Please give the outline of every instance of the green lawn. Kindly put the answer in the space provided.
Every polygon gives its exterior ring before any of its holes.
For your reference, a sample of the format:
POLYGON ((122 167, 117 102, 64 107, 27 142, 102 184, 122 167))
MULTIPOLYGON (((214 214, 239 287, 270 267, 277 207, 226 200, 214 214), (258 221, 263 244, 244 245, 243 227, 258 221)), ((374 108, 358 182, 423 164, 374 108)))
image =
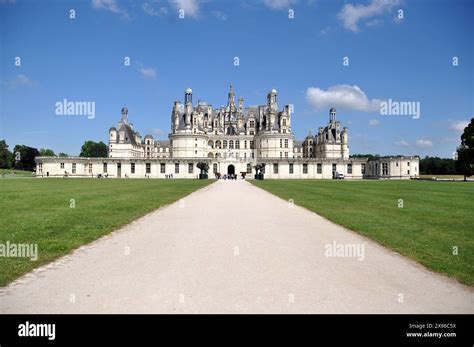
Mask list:
POLYGON ((381 244, 417 261, 430 269, 450 275, 467 284, 474 285, 474 184, 467 182, 394 181, 354 181, 308 180, 264 180, 251 183, 287 200, 293 199, 294 203, 313 211, 335 222, 370 238, 381 244), (458 246, 459 255, 453 255, 453 246, 458 246), (403 199, 403 208, 398 207, 399 199, 403 199))
POLYGON ((20 177, 33 177, 33 173, 32 171, 28 171, 12 169, 0 169, 0 179, 3 178, 20 177))
POLYGON ((12 180, 0 178, 0 244, 13 243, 37 243, 39 256, 38 261, 22 258, 0 257, 0 287, 34 268, 51 261, 122 226, 155 209, 180 199, 188 194, 213 182, 213 180, 203 180, 109 179, 22 179, 12 180), (71 208, 71 199, 74 199, 75 207, 71 208))

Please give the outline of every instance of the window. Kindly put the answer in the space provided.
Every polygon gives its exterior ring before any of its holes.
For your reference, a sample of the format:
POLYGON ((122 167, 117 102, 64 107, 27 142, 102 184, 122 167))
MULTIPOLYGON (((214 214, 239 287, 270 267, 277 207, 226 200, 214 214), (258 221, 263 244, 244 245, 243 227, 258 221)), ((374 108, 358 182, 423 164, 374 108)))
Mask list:
POLYGON ((363 176, 365 173, 365 164, 361 164, 361 172, 363 176))
POLYGON ((39 163, 38 166, 38 172, 41 173, 42 173, 42 163, 39 163))
POLYGON ((249 123, 249 127, 252 128, 254 128, 255 124, 255 123, 252 119, 249 123))
POLYGON ((179 163, 175 163, 175 174, 179 174, 179 163))
POLYGON ((92 163, 89 163, 88 166, 88 173, 91 174, 92 174, 92 163))
POLYGON ((240 142, 241 141, 237 140, 235 142, 235 147, 236 149, 240 149, 240 142))
POLYGON ((285 152, 285 158, 288 158, 288 152, 285 152))
POLYGON ((230 140, 229 143, 229 149, 233 149, 234 148, 234 144, 233 140, 230 140))
POLYGON ((227 149, 227 141, 225 140, 223 140, 223 149, 227 149))
POLYGON ((193 174, 193 170, 194 168, 193 163, 188 163, 188 172, 189 174, 193 174))
POLYGON ((254 141, 250 141, 250 149, 254 149, 254 141))
POLYGON ((247 149, 247 141, 244 141, 244 149, 247 149))
POLYGON ((285 126, 287 125, 285 117, 282 121, 282 125, 285 126))
POLYGON ((247 174, 251 174, 252 172, 251 164, 249 163, 247 163, 246 170, 247 174))
POLYGON ((160 163, 160 173, 165 173, 166 171, 165 167, 165 163, 160 163))
POLYGON ((253 130, 250 130, 249 135, 254 135, 255 134, 253 130))
POLYGON ((146 174, 150 174, 151 172, 151 165, 150 163, 146 163, 146 174))
POLYGON ((291 163, 289 165, 289 174, 293 174, 294 172, 294 165, 295 164, 291 163))
POLYGON ((274 174, 278 174, 278 165, 279 164, 275 163, 273 165, 273 172, 274 174))
POLYGON ((407 162, 407 166, 410 166, 410 162, 407 162))
POLYGON ((280 148, 284 147, 283 146, 283 141, 284 140, 280 139, 280 148))
POLYGON ((337 171, 337 167, 336 164, 332 164, 332 170, 333 174, 337 171))
POLYGON ((75 174, 76 172, 76 163, 72 163, 72 173, 75 174))
POLYGON ((382 163, 382 175, 388 175, 388 163, 382 163))
POLYGON ((347 174, 352 174, 352 164, 348 164, 347 167, 347 174))
POLYGON ((64 169, 64 163, 60 163, 60 169, 64 169))
POLYGON ((317 165, 317 172, 318 174, 322 174, 322 165, 323 164, 319 163, 317 165))
POLYGON ((135 174, 135 163, 131 163, 131 173, 134 174, 135 174))
POLYGON ((217 173, 218 167, 217 163, 214 163, 213 166, 213 172, 216 173, 217 173))
POLYGON ((309 164, 305 163, 303 165, 303 174, 307 174, 308 172, 308 165, 309 164))
POLYGON ((410 175, 410 170, 407 170, 407 174, 410 175))
POLYGON ((283 154, 283 152, 280 152, 280 158, 282 158, 283 154))
POLYGON ((103 163, 103 173, 107 173, 107 163, 103 163))
POLYGON ((288 139, 285 139, 285 148, 288 148, 288 139))

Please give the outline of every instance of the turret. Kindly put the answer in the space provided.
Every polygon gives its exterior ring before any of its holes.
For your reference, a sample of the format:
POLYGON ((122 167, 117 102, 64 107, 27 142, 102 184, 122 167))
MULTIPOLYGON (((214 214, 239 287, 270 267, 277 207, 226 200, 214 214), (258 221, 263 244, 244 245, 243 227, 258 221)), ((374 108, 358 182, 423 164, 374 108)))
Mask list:
POLYGON ((117 141, 117 131, 115 127, 111 127, 109 130, 109 143, 116 143, 117 141))
POLYGON ((185 92, 185 105, 189 104, 188 103, 192 105, 192 90, 191 88, 187 88, 185 92))
POLYGON ((121 117, 121 122, 126 123, 124 124, 128 124, 128 108, 124 106, 121 111, 122 116, 121 117))
POLYGON ((329 112, 330 116, 330 120, 329 118, 330 123, 332 123, 336 121, 336 110, 335 108, 331 108, 329 112))

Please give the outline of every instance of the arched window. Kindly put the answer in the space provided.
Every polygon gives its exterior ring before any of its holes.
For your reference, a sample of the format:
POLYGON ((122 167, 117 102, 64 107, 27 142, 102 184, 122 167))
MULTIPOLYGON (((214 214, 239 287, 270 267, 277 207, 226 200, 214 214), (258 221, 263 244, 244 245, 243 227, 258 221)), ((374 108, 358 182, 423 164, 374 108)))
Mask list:
POLYGON ((214 142, 211 140, 208 141, 208 146, 212 148, 214 148, 214 142))
POLYGON ((212 152, 209 152, 208 155, 209 158, 213 158, 214 156, 212 152))
POLYGON ((241 141, 237 140, 235 142, 235 147, 236 149, 240 149, 240 142, 241 141))
POLYGON ((221 145, 221 141, 219 140, 218 139, 215 143, 215 148, 221 149, 222 148, 221 145))
POLYGON ((227 149, 227 141, 225 140, 223 140, 223 148, 226 149, 227 149))
POLYGON ((234 144, 233 140, 230 140, 229 143, 229 149, 233 149, 234 148, 234 144))

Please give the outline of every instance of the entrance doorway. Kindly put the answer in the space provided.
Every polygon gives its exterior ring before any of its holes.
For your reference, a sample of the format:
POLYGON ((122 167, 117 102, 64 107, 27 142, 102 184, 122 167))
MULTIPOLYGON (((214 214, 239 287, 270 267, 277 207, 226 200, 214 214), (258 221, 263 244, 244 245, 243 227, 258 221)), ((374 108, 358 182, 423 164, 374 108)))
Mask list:
POLYGON ((234 165, 229 165, 227 169, 227 174, 230 175, 234 175, 235 173, 235 169, 234 165))
POLYGON ((120 178, 121 176, 121 163, 117 163, 117 177, 120 178))

